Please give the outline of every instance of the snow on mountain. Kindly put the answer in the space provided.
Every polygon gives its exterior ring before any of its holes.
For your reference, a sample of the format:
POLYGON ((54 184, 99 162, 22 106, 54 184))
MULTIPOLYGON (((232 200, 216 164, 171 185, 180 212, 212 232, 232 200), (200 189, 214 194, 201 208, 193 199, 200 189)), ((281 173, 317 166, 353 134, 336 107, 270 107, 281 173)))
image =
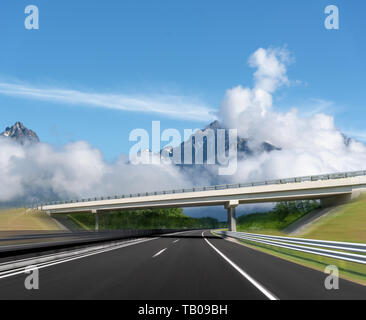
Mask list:
POLYGON ((0 136, 10 138, 19 143, 22 145, 32 143, 36 143, 40 142, 39 138, 35 132, 27 128, 20 122, 16 122, 13 126, 9 127, 6 128, 4 132, 1 133, 0 136))

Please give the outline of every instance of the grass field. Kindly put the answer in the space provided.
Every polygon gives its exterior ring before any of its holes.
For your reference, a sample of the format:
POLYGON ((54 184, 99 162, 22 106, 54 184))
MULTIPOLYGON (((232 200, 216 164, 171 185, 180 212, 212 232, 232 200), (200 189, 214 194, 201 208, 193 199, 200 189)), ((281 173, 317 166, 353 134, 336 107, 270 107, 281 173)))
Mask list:
POLYGON ((19 231, 56 231, 61 230, 60 226, 55 222, 55 220, 48 216, 46 213, 27 210, 23 208, 18 209, 0 209, 0 231, 5 233, 15 234, 19 231))
POLYGON ((357 199, 335 209, 329 214, 313 224, 306 230, 302 231, 301 237, 329 240, 366 243, 366 195, 363 195, 357 199))

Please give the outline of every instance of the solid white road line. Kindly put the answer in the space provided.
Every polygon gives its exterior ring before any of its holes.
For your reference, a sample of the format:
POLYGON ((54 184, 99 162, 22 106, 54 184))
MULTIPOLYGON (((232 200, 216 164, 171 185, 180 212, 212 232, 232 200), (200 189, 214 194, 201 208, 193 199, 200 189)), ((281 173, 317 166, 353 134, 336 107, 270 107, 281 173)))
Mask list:
POLYGON ((154 258, 158 256, 163 253, 163 252, 167 250, 167 248, 164 249, 156 253, 153 257, 154 258))
POLYGON ((245 278, 251 283, 269 299, 272 300, 277 300, 279 299, 275 296, 268 290, 262 285, 243 270, 236 264, 232 261, 225 255, 207 240, 204 235, 204 232, 202 232, 202 236, 207 243, 227 262, 245 278))
POLYGON ((180 239, 173 241, 173 243, 177 243, 179 240, 180 239))
POLYGON ((67 258, 75 257, 84 254, 93 252, 94 253, 99 252, 99 250, 104 250, 113 247, 117 247, 129 243, 140 242, 146 239, 142 238, 143 239, 138 239, 121 241, 115 244, 106 244, 96 245, 92 247, 87 247, 83 249, 77 249, 51 254, 43 255, 35 257, 21 259, 13 261, 9 261, 0 263, 0 276, 4 273, 10 273, 13 271, 19 270, 30 265, 39 265, 44 263, 48 263, 61 260, 67 258))
MULTIPOLYGON (((135 242, 133 243, 123 244, 109 248, 90 253, 80 255, 75 257, 63 259, 61 259, 48 263, 35 264, 31 266, 34 267, 38 269, 41 269, 49 267, 63 263, 72 261, 99 254, 115 250, 134 245, 153 240, 157 239, 159 238, 154 238, 150 239, 145 239, 141 241, 135 242)), ((6 271, 0 274, 0 279, 6 278, 17 275, 26 273, 25 272, 27 267, 23 267, 15 270, 10 271, 6 271)))
MULTIPOLYGON (((114 246, 104 249, 98 250, 94 252, 86 253, 78 255, 73 257, 67 258, 62 258, 55 260, 51 262, 42 262, 34 263, 33 264, 31 260, 29 264, 39 269, 41 269, 68 262, 99 254, 119 249, 137 244, 163 238, 161 237, 157 237, 155 238, 146 238, 142 240, 138 240, 132 243, 128 241, 128 243, 123 242, 121 245, 114 246)), ((6 278, 17 275, 25 273, 27 266, 16 268, 14 269, 0 272, 0 279, 6 278)), ((171 235, 182 234, 188 232, 187 230, 183 232, 178 232, 167 234, 167 236, 171 235)))

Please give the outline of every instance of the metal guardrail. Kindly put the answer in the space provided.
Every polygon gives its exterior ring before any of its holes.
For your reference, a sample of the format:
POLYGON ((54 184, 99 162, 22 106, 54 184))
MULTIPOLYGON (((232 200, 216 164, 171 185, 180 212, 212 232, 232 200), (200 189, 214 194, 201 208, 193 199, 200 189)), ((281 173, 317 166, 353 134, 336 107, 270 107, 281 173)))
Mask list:
POLYGON ((287 237, 273 236, 241 232, 221 231, 215 231, 216 234, 230 237, 242 240, 259 243, 276 247, 288 249, 336 259, 358 263, 362 264, 366 264, 366 244, 358 243, 353 243, 333 241, 297 238, 287 237))
POLYGON ((50 205, 55 205, 77 203, 88 202, 92 201, 105 200, 118 199, 140 197, 169 194, 174 194, 194 192, 214 190, 220 190, 240 188, 267 185, 283 184, 292 183, 299 183, 309 181, 327 180, 361 176, 366 176, 366 170, 358 171, 338 173, 317 175, 313 176, 307 176, 274 180, 253 182, 251 183, 245 183, 231 184, 211 186, 199 187, 188 189, 179 189, 175 190, 163 191, 146 192, 134 194, 128 194, 103 197, 96 197, 76 200, 58 201, 51 202, 37 205, 37 207, 45 206, 50 205))

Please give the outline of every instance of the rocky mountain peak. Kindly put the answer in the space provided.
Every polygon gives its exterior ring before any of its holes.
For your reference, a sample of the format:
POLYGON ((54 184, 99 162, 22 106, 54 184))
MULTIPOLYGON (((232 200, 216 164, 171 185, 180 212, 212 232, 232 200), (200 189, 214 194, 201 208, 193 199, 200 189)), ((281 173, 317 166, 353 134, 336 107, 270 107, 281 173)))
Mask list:
POLYGON ((16 122, 13 126, 9 127, 6 128, 5 131, 0 134, 0 136, 10 138, 19 143, 23 145, 29 143, 36 143, 40 142, 39 138, 35 132, 27 128, 20 122, 16 122))

